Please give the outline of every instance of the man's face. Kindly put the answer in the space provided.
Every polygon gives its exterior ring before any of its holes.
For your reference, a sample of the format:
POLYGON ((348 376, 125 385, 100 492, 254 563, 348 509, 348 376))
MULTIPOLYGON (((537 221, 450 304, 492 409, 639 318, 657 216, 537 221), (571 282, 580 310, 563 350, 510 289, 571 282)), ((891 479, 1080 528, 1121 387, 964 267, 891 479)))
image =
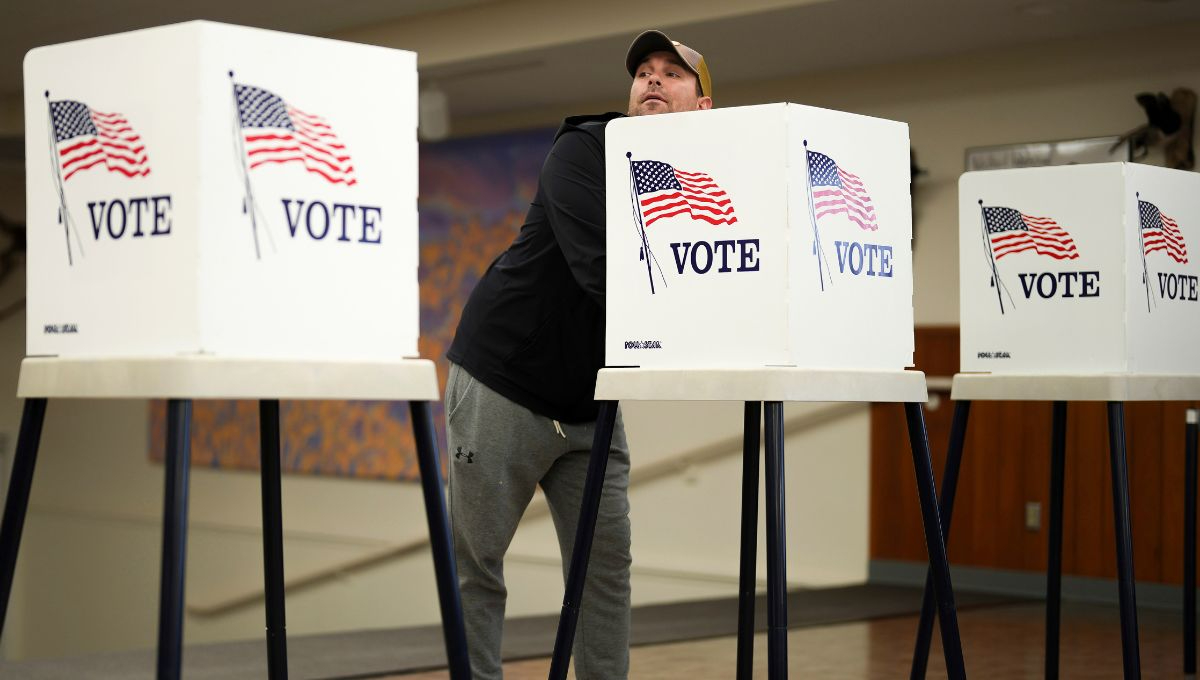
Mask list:
POLYGON ((628 115, 633 116, 708 109, 712 106, 712 98, 699 95, 698 79, 695 74, 681 63, 677 55, 666 51, 660 51, 649 54, 638 67, 631 88, 628 115))

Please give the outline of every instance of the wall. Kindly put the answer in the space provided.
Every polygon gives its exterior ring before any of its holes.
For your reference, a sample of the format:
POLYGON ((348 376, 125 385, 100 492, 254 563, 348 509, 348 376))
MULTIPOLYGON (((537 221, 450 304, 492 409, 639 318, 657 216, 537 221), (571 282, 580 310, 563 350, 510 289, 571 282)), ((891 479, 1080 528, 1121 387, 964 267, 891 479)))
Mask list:
MULTIPOLYGON (((970 409, 949 540, 949 556, 953 565, 1041 573, 1047 565, 1049 523, 1051 408, 1050 402, 974 402, 970 409), (1026 527, 1025 503, 1038 503, 1041 515, 1036 527, 1026 527)), ((1196 402, 1131 402, 1125 408, 1127 460, 1135 573, 1139 582, 1181 585, 1183 568, 1184 485, 1184 412, 1196 402)), ((1117 575, 1111 475, 1105 404, 1101 403, 1070 403, 1068 407, 1064 464, 1062 569, 1065 575, 1115 579, 1117 575)), ((912 477, 903 412, 897 405, 879 404, 871 406, 871 509, 870 554, 872 560, 924 561, 925 547, 916 496, 908 486, 893 481, 912 477)), ((917 365, 930 374, 949 374, 958 361, 958 328, 919 328, 917 335, 917 365)), ((934 470, 941 477, 954 408, 944 391, 927 409, 927 425, 933 448, 934 470)))

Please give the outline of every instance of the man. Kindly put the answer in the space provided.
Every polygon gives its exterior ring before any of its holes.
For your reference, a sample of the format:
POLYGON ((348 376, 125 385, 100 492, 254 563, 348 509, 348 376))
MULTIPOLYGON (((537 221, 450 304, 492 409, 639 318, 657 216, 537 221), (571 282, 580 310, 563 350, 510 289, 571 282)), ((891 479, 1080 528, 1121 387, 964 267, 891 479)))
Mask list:
MULTIPOLYGON (((500 651, 506 595, 502 561, 521 517, 539 483, 543 489, 556 527, 565 572, 569 565, 598 408, 594 400, 596 373, 604 365, 605 283, 605 196, 604 127, 621 113, 566 118, 555 137, 524 225, 509 248, 493 262, 470 296, 448 354, 451 365, 445 398, 450 466, 450 514, 474 678, 501 679, 500 651)), ((618 414, 574 647, 576 677, 580 680, 626 678, 628 669, 630 535, 627 492, 630 461, 622 424, 618 414)), ((644 115, 711 108, 711 81, 702 55, 656 31, 646 31, 632 43, 625 63, 632 78, 628 115, 644 115)))

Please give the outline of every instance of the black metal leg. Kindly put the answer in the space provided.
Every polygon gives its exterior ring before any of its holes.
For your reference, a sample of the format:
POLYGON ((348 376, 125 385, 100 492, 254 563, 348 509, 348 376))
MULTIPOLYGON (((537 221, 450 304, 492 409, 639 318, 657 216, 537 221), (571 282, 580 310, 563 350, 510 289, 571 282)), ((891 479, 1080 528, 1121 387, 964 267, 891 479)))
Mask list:
POLYGON ((182 655, 183 616, 188 498, 188 480, 190 464, 190 428, 192 401, 185 399, 169 399, 167 409, 167 438, 165 456, 165 488, 160 593, 160 606, 157 672, 159 680, 180 678, 182 655))
POLYGON ((1131 540, 1131 528, 1125 438, 1123 402, 1108 402, 1109 438, 1119 584, 1119 591, 1124 677, 1128 680, 1140 677, 1140 666, 1133 559, 1131 540))
MULTIPOLYGON (((944 540, 948 544, 952 514, 971 402, 967 401, 958 401, 955 405, 955 411, 953 416, 941 498, 939 506, 944 529, 944 540)), ((920 680, 925 678, 930 648, 935 612, 935 604, 932 568, 927 573, 919 622, 918 633, 910 676, 911 680, 920 680)))
POLYGON ((766 453, 765 477, 766 491, 766 523, 768 587, 767 599, 768 617, 768 679, 773 680, 786 680, 788 673, 787 648, 786 556, 784 460, 783 402, 769 401, 765 405, 766 453))
POLYGON ((1184 568, 1183 575, 1184 599, 1183 603, 1184 623, 1184 674, 1194 675, 1196 671, 1196 504, 1197 482, 1197 435, 1200 419, 1200 410, 1188 408, 1186 419, 1185 446, 1185 503, 1184 568))
POLYGON ((2 524, 0 524, 0 633, 3 630, 30 492, 47 402, 46 398, 33 398, 25 401, 14 461, 12 467, 2 524))
POLYGON ((758 516, 761 402, 745 402, 744 414, 743 470, 741 520, 737 659, 736 680, 749 680, 752 676, 755 600, 758 516))
POLYGON ((616 416, 617 401, 601 401, 584 488, 579 521, 566 584, 566 590, 556 637, 549 676, 550 680, 566 680, 573 642, 600 502, 616 416))
POLYGON ((965 672, 954 597, 937 502, 937 496, 922 405, 918 403, 905 403, 905 409, 922 513, 927 549, 929 556, 948 677, 952 680, 965 680, 965 672))
POLYGON ((435 432, 429 403, 424 401, 412 401, 409 406, 413 425, 421 480, 434 563, 450 676, 452 680, 470 680, 471 673, 456 566, 442 483, 435 432))
POLYGON ((1058 679, 1060 635, 1063 514, 1067 409, 1067 402, 1055 401, 1052 408, 1051 466, 1049 503, 1048 550, 1044 671, 1046 680, 1058 679))
POLYGON ((268 658, 268 677, 272 680, 286 680, 288 675, 287 660, 281 498, 281 461, 280 404, 278 400, 260 400, 260 443, 265 594, 266 598, 266 627, 268 658))

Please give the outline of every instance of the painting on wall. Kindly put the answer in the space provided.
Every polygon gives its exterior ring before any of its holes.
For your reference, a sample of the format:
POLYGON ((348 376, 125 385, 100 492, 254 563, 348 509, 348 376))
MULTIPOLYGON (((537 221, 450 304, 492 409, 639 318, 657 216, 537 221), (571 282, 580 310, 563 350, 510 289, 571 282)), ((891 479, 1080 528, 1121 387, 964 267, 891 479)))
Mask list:
MULTIPOLYGON (((420 197, 418 201, 420 244, 420 356, 436 362, 440 391, 444 391, 448 367, 445 357, 466 300, 482 273, 518 232, 535 191, 539 171, 553 139, 553 131, 546 129, 454 140, 420 147, 420 197)), ((407 402, 345 401, 282 401, 281 405, 282 463, 283 472, 392 480, 417 480, 418 473, 407 402)), ((194 402, 191 433, 193 466, 223 469, 259 469, 258 405, 255 401, 204 400, 194 402)), ((150 402, 149 448, 152 461, 163 461, 166 424, 165 400, 150 402)), ((444 417, 440 401, 433 406, 441 452, 445 446, 444 417)))

